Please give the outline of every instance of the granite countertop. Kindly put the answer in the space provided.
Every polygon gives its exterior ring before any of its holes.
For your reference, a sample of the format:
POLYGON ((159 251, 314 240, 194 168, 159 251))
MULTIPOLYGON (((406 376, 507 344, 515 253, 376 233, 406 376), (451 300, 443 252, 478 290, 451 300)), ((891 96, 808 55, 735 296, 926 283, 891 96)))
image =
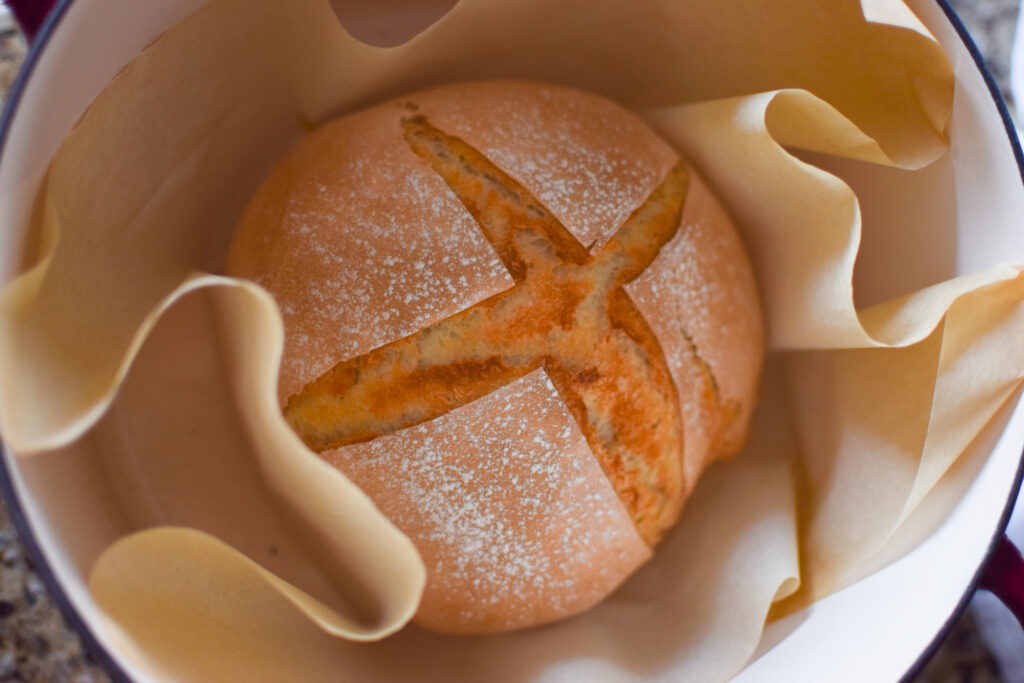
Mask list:
MULTIPOLYGON (((0 681, 39 681, 97 683, 110 680, 83 647, 74 633, 69 630, 23 550, 5 507, 0 503, 0 681)), ((969 610, 962 617, 918 680, 930 683, 992 683, 1006 680, 981 640, 969 610)), ((1008 66, 1019 0, 951 0, 990 65, 1003 92, 1007 94, 1008 66)), ((0 5, 0 104, 4 100, 25 54, 25 42, 5 8, 0 5)), ((1015 680, 1024 678, 1024 672, 1013 672, 1015 680)))

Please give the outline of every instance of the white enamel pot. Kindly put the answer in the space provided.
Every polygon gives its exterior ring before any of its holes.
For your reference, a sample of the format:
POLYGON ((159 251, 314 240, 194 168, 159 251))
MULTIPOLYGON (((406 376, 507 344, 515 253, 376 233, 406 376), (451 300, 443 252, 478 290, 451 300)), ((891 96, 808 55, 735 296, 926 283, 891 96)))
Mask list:
MULTIPOLYGON (((937 528, 929 528, 916 548, 866 578, 797 614, 769 625, 758 654, 737 681, 881 681, 913 678, 923 667, 979 587, 991 589, 1024 620, 1024 560, 1003 535, 1020 486, 1024 445, 1024 405, 1018 393, 965 455, 961 466, 971 471, 967 484, 938 494, 953 497, 952 511, 937 528)), ((47 165, 67 133, 104 86, 154 39, 204 4, 204 0, 60 0, 7 0, 32 41, 28 58, 7 102, 0 123, 0 280, 8 282, 21 266, 31 215, 47 165)), ((1024 263, 1024 159, 1007 110, 967 32, 945 0, 910 0, 909 4, 944 46, 958 76, 951 130, 953 163, 958 182, 958 206, 998 206, 1007 219, 991 234, 971 234, 967 228, 957 228, 953 274, 974 270, 998 252, 1002 259, 1024 263), (971 150, 957 148, 959 139, 971 139, 971 150)), ((84 576, 89 568, 77 566, 70 549, 101 522, 55 500, 48 471, 28 468, 5 448, 0 463, 0 487, 27 549, 61 609, 91 651, 116 681, 139 677, 98 627, 100 616, 87 591, 84 576)), ((364 27, 382 26, 381 16, 367 16, 364 27)), ((401 3, 387 2, 374 11, 394 12, 401 3)), ((422 22, 424 4, 415 8, 422 22)), ((443 11, 444 0, 430 4, 443 11)), ((103 495, 85 490, 80 495, 103 495)))

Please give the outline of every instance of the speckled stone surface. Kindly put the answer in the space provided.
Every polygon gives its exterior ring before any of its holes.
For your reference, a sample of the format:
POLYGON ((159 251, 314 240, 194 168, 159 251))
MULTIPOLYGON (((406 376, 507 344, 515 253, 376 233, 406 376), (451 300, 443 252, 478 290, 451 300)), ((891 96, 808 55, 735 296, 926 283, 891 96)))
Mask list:
POLYGON ((42 582, 34 571, 19 542, 4 506, 0 506, 0 681, 51 681, 55 683, 101 683, 109 680, 88 653, 84 651, 77 637, 70 632, 42 582))
POLYGON ((0 104, 4 101, 7 93, 13 82, 25 54, 26 48, 24 39, 5 7, 0 6, 0 104))
MULTIPOLYGON (((69 630, 23 551, 4 506, 0 503, 0 681, 22 681, 98 683, 110 680, 83 649, 75 634, 69 630)), ((958 622, 918 680, 927 683, 999 683, 1006 680, 980 639, 970 613, 966 613, 958 622)), ((990 66, 1001 88, 1007 93, 1008 65, 1019 0, 951 0, 990 66)), ((25 53, 25 43, 4 7, 0 5, 0 105, 4 101, 25 53)))
POLYGON ((1005 97, 1009 100, 1009 67, 1016 22, 1020 4, 1020 0, 950 0, 951 5, 964 23, 986 61, 1005 97))

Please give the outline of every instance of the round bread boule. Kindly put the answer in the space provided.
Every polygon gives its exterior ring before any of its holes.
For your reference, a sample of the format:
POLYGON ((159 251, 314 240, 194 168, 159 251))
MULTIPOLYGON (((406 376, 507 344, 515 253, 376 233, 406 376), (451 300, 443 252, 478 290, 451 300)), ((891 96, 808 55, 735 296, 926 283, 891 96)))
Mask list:
POLYGON ((521 81, 491 81, 452 85, 410 95, 324 125, 294 147, 257 190, 240 221, 228 259, 228 273, 256 281, 270 292, 282 310, 286 341, 277 390, 285 416, 307 444, 357 483, 419 548, 429 576, 416 622, 446 632, 483 633, 530 626, 576 614, 603 599, 649 557, 710 461, 737 451, 746 433, 762 360, 762 323, 752 271, 729 217, 701 179, 639 118, 607 99, 564 87, 521 81))

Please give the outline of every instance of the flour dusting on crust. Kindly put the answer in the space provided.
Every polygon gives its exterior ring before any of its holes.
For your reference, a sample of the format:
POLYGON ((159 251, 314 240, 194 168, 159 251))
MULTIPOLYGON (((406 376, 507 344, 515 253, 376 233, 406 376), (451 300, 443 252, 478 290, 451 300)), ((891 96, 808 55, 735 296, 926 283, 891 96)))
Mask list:
POLYGON ((529 190, 585 247, 602 245, 659 184, 677 162, 679 156, 639 118, 617 104, 595 95, 556 86, 518 81, 499 81, 475 84, 473 88, 445 87, 411 98, 435 126, 466 141, 529 190))
POLYGON ((303 140, 261 188, 243 220, 230 257, 229 272, 253 279, 270 291, 282 310, 286 337, 279 382, 279 397, 286 398, 340 360, 356 356, 422 329, 513 285, 512 279, 472 218, 440 177, 416 157, 404 141, 400 120, 404 112, 393 106, 339 119, 303 140))
POLYGON ((625 578, 651 554, 591 452, 581 432, 544 371, 539 369, 512 384, 430 422, 370 441, 323 454, 379 503, 383 513, 411 538, 425 559, 429 579, 420 612, 440 620, 447 629, 488 630, 533 624, 584 610, 600 600, 617 579, 625 578))

